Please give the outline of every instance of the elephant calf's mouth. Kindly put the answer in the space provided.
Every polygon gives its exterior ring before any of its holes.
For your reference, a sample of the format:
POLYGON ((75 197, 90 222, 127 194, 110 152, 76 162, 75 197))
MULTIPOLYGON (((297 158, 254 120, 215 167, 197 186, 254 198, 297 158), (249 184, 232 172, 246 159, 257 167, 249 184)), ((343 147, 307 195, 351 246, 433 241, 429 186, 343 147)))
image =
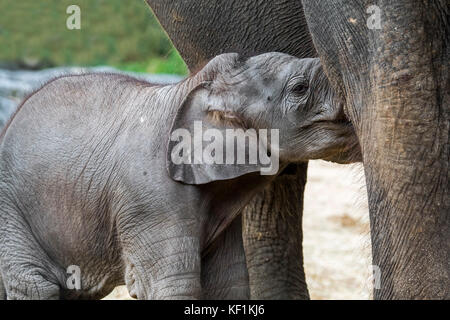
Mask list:
POLYGON ((325 121, 321 121, 321 126, 327 130, 331 130, 336 138, 339 142, 336 141, 338 146, 332 156, 323 159, 325 160, 343 164, 353 163, 362 161, 362 154, 360 145, 353 124, 346 118, 340 118, 332 120, 325 121))
POLYGON ((355 135, 355 133, 353 125, 347 118, 342 118, 344 119, 323 119, 315 121, 311 124, 313 125, 322 127, 323 129, 332 130, 334 131, 340 136, 355 135))

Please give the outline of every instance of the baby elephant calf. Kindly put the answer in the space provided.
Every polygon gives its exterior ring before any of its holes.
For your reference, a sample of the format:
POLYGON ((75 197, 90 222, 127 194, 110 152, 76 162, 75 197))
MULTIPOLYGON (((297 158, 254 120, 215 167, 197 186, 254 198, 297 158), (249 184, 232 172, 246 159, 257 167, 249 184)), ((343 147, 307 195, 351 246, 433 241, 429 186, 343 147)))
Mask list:
POLYGON ((118 285, 126 283, 131 294, 141 299, 202 298, 248 298, 248 280, 244 271, 245 263, 237 258, 243 251, 238 225, 234 237, 220 238, 233 227, 232 222, 246 203, 290 163, 320 158, 344 162, 357 148, 352 128, 342 115, 342 106, 334 95, 317 59, 298 59, 281 53, 270 53, 246 59, 230 53, 216 57, 198 73, 175 85, 155 86, 126 76, 107 74, 90 74, 61 77, 50 82, 26 99, 0 137, 0 266, 4 295, 11 299, 101 298, 118 285))

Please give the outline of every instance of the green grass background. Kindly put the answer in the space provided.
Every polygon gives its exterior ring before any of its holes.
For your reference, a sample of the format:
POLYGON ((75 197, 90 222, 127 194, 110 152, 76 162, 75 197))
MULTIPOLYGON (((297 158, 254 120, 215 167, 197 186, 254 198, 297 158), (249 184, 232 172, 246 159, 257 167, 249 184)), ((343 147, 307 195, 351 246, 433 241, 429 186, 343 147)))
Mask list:
POLYGON ((187 74, 187 68, 177 52, 173 47, 148 6, 143 0, 0 0, 0 64, 5 65, 32 66, 44 67, 70 65, 83 66, 110 65, 129 71, 156 73, 187 74), (67 30, 66 21, 69 16, 66 12, 67 7, 72 4, 80 6, 81 12, 81 30, 67 30))

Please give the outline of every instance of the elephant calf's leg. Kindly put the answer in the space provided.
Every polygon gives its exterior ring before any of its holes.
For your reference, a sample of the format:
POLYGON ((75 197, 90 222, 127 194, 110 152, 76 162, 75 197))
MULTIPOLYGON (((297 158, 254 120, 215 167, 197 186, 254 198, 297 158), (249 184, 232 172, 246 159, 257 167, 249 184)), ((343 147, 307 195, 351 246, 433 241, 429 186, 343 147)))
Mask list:
MULTIPOLYGON (((30 230, 24 227, 27 223, 15 212, 8 215, 9 219, 9 227, 6 233, 0 233, 0 255, 2 258, 1 264, 0 289, 0 297, 6 293, 7 298, 11 300, 51 300, 60 299, 60 279, 57 275, 58 270, 51 260, 48 259, 48 255, 33 236, 30 230)), ((0 216, 7 216, 5 212, 7 208, 3 207, 4 212, 0 212, 0 216)))
POLYGON ((6 295, 9 300, 60 300, 60 286, 47 280, 45 276, 38 272, 29 273, 22 269, 17 268, 17 272, 8 276, 5 283, 6 289, 6 295))
POLYGON ((6 290, 4 282, 0 271, 0 300, 6 300, 7 298, 6 294, 6 290))
POLYGON ((2 280, 0 277, 0 298, 5 299, 6 297, 10 300, 56 300, 60 299, 60 285, 53 274, 49 271, 41 260, 34 260, 36 256, 40 256, 40 249, 33 251, 25 251, 17 250, 24 253, 20 255, 11 253, 2 256, 3 260, 8 262, 2 264, 2 280))
POLYGON ((249 282, 242 237, 242 220, 240 215, 233 222, 216 241, 208 254, 202 258, 202 277, 203 299, 249 299, 250 295, 249 288, 249 282))
POLYGON ((192 234, 191 230, 180 222, 169 226, 158 225, 157 230, 134 230, 128 234, 122 235, 124 239, 123 244, 126 267, 125 281, 131 296, 140 299, 197 299, 201 297, 199 237, 192 234))
POLYGON ((34 257, 39 256, 39 250, 33 251, 18 251, 24 253, 20 255, 14 254, 7 254, 2 256, 3 260, 8 262, 2 264, 2 280, 0 277, 0 298, 12 300, 56 300, 60 299, 60 286, 52 273, 48 271, 41 261, 32 261, 34 257))

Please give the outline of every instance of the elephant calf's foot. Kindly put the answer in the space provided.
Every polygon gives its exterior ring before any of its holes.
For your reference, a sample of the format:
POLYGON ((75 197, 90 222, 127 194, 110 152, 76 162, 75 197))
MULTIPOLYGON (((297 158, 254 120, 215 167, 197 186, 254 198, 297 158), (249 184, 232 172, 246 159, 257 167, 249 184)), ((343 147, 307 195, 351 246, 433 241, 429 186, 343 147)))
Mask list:
POLYGON ((137 299, 179 300, 180 299, 197 299, 201 297, 200 278, 199 273, 185 273, 178 275, 167 275, 157 276, 157 278, 149 278, 148 275, 143 268, 138 267, 131 263, 129 263, 126 268, 125 282, 130 296, 137 299))
MULTIPOLYGON (((134 264, 130 263, 128 263, 126 267, 125 276, 125 282, 128 292, 131 297, 136 299, 138 298, 138 294, 137 289, 138 291, 138 286, 136 280, 134 270, 134 264)), ((139 294, 142 296, 143 294, 144 293, 139 294)))
POLYGON ((201 269, 199 244, 198 237, 184 236, 174 237, 159 239, 155 236, 151 238, 145 236, 141 239, 133 241, 133 246, 125 245, 125 281, 130 295, 139 299, 199 299, 201 296, 201 288, 200 271, 201 269))

